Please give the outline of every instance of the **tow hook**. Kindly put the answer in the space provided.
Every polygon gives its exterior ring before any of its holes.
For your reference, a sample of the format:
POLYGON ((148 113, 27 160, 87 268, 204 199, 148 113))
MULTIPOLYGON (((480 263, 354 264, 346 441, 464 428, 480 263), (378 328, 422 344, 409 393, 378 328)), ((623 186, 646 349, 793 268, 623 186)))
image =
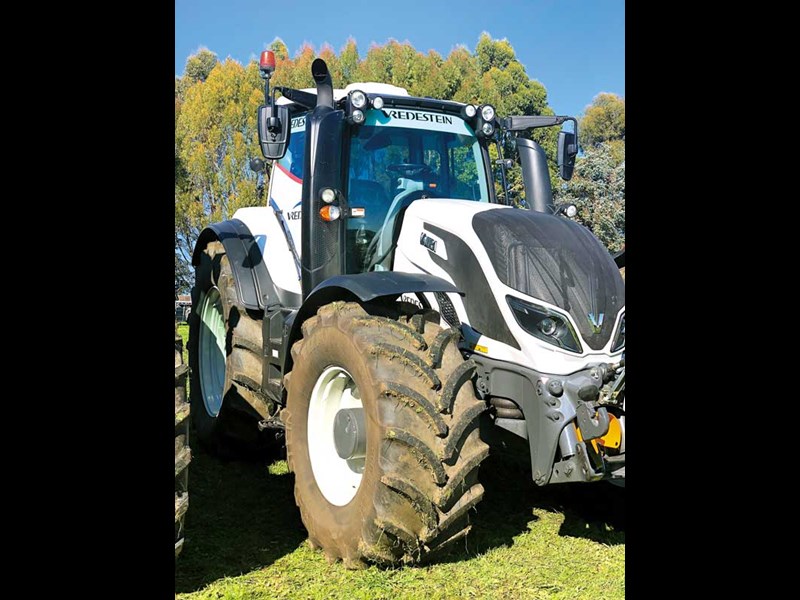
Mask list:
POLYGON ((609 416, 606 408, 600 408, 595 412, 590 406, 585 403, 580 403, 576 411, 578 427, 582 437, 585 441, 596 439, 601 437, 607 433, 609 428, 609 416))

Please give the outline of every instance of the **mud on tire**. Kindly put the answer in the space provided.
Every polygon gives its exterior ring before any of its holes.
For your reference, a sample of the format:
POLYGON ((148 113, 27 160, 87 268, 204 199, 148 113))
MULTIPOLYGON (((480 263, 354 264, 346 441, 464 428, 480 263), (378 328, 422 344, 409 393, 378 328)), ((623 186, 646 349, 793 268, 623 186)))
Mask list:
POLYGON ((180 555, 184 542, 184 524, 185 516, 188 506, 188 466, 191 460, 191 453, 188 442, 190 409, 187 401, 186 386, 188 367, 183 360, 183 341, 178 333, 176 324, 175 337, 175 556, 180 555))
POLYGON ((295 473, 295 497, 312 546, 322 549, 329 560, 341 559, 349 568, 360 568, 366 561, 389 565, 416 563, 447 545, 466 536, 470 529, 470 512, 483 497, 484 489, 478 481, 478 469, 490 449, 479 437, 478 418, 487 406, 475 396, 470 380, 477 365, 471 360, 464 361, 456 346, 458 330, 446 329, 418 314, 410 317, 370 315, 356 303, 337 302, 324 306, 302 325, 303 336, 291 349, 295 369, 284 378, 289 392, 284 419, 287 425, 287 456, 290 470, 295 473), (308 446, 308 415, 311 393, 322 372, 331 365, 341 367, 351 374, 362 399, 367 432, 366 458, 363 476, 353 499, 342 507, 327 502, 313 475, 308 446))
POLYGON ((221 242, 212 240, 205 248, 195 274, 195 284, 192 290, 193 309, 189 315, 189 361, 191 369, 191 387, 192 419, 198 439, 205 449, 213 454, 227 458, 260 456, 275 445, 275 440, 259 433, 257 422, 269 414, 269 402, 260 392, 262 377, 262 318, 238 304, 234 277, 229 260, 221 242), (201 367, 199 358, 200 330, 203 325, 200 314, 204 298, 214 288, 219 294, 225 330, 225 350, 224 381, 222 385, 222 404, 218 414, 211 414, 205 405, 201 381, 201 367))

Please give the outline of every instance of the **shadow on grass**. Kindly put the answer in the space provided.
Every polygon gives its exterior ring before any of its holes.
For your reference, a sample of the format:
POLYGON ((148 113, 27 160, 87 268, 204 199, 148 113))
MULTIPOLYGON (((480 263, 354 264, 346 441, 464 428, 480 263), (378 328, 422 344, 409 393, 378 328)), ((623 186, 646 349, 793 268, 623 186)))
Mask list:
POLYGON ((196 591, 223 577, 234 576, 267 566, 286 554, 293 552, 307 537, 294 501, 293 493, 294 477, 289 474, 271 474, 266 466, 273 460, 235 461, 224 461, 211 456, 193 441, 192 446, 193 457, 189 473, 190 506, 186 518, 186 542, 175 568, 175 593, 196 591))
POLYGON ((472 531, 466 540, 455 543, 451 549, 431 562, 456 562, 501 546, 512 546, 514 537, 529 530, 529 523, 538 520, 532 509, 563 513, 564 519, 559 531, 560 536, 578 537, 609 545, 625 544, 625 518, 624 489, 605 482, 591 483, 562 484, 540 487, 532 482, 527 443, 511 434, 506 436, 504 432, 492 440, 491 454, 480 468, 480 480, 485 489, 484 499, 477 507, 477 513, 472 513, 472 531))
MULTIPOLYGON (((192 446, 193 458, 190 469, 190 506, 187 516, 186 543, 176 566, 176 593, 196 591, 225 576, 235 576, 268 566, 281 557, 294 551, 308 537, 293 498, 294 476, 289 474, 270 474, 267 465, 275 459, 246 462, 225 462, 208 455, 196 444, 192 446)), ((467 539, 454 544, 451 549, 432 558, 432 564, 460 561, 501 546, 512 546, 515 537, 527 531, 530 523, 539 519, 532 511, 538 509, 565 514, 558 535, 585 538, 608 545, 625 544, 624 490, 606 483, 582 484, 567 484, 539 487, 532 483, 526 445, 511 437, 493 444, 490 456, 481 467, 480 478, 486 493, 472 517, 473 528, 467 539)))

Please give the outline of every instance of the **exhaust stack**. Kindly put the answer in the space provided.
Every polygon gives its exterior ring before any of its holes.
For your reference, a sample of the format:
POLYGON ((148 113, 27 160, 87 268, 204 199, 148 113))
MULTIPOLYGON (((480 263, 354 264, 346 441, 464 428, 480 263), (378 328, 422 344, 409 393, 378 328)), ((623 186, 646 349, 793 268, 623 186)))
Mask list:
POLYGON ((516 137, 516 144, 519 155, 525 189, 526 198, 532 210, 549 214, 553 214, 554 210, 551 185, 545 152, 537 142, 521 137, 516 137))
POLYGON ((327 66, 324 60, 318 58, 313 61, 311 68, 312 76, 316 83, 317 91, 317 107, 327 107, 333 110, 334 106, 332 79, 327 66))

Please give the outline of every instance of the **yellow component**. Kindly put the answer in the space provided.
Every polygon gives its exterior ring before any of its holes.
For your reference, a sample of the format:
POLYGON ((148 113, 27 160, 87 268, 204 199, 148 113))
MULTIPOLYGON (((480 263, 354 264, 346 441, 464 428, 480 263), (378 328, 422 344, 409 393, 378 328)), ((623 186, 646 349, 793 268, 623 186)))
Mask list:
POLYGON ((488 354, 488 347, 476 344, 474 347, 474 350, 487 354, 488 354))
MULTIPOLYGON (((584 441, 579 427, 576 425, 575 430, 576 428, 577 438, 579 442, 583 442, 584 441)), ((597 444, 597 440, 593 438, 590 442, 595 451, 595 452, 599 453, 599 450, 597 444)))
POLYGON ((621 427, 617 418, 613 415, 609 413, 609 425, 608 432, 602 437, 597 440, 599 444, 607 448, 619 448, 621 444, 621 427))
MULTIPOLYGON (((591 443, 595 451, 599 453, 598 445, 608 448, 615 449, 620 447, 621 443, 621 427, 619 421, 613 414, 609 414, 609 426, 608 431, 603 437, 590 440, 591 443)), ((576 426, 576 429, 578 441, 584 441, 579 427, 576 426)))

